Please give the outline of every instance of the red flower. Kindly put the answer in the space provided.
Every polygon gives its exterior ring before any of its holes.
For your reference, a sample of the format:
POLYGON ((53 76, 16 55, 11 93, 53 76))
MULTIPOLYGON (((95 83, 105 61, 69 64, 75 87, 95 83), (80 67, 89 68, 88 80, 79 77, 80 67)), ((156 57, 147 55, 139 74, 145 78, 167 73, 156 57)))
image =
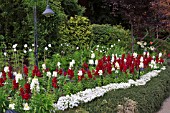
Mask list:
POLYGON ((62 75, 62 70, 61 68, 58 72, 59 75, 62 75))
POLYGON ((36 74, 37 77, 42 77, 41 73, 38 69, 38 72, 36 74))
POLYGON ((12 66, 9 66, 9 72, 12 72, 12 66))
POLYGON ((2 78, 0 78, 0 87, 4 86, 4 79, 2 78))
POLYGON ((78 81, 80 82, 82 80, 82 76, 78 76, 78 81))
POLYGON ((83 66, 84 68, 88 68, 88 64, 84 62, 83 66))
POLYGON ((55 77, 53 78, 52 79, 52 85, 54 88, 58 88, 57 83, 57 78, 55 77))
POLYGON ((25 90, 26 93, 30 93, 31 92, 30 88, 30 84, 28 83, 27 82, 24 86, 25 90))
POLYGON ((25 64, 24 67, 24 69, 23 70, 25 75, 28 76, 28 68, 25 64))
POLYGON ((170 52, 168 55, 168 58, 170 58, 170 52))
POLYGON ((89 69, 87 72, 89 78, 92 78, 92 75, 89 69))
POLYGON ((41 73, 37 66, 34 66, 34 69, 32 71, 32 76, 35 77, 33 76, 42 77, 41 73))
POLYGON ((23 96, 24 94, 24 90, 21 86, 20 91, 20 96, 23 96))
POLYGON ((23 94, 22 98, 26 100, 28 100, 30 98, 30 94, 28 93, 24 93, 26 94, 23 94))
POLYGON ((74 73, 72 69, 68 69, 67 73, 68 73, 70 79, 72 79, 74 77, 74 73))
POLYGON ((17 84, 15 79, 12 81, 13 85, 13 89, 18 89, 19 88, 19 84, 18 82, 17 84))
POLYGON ((12 78, 12 72, 10 70, 8 73, 8 76, 11 80, 12 78))
POLYGON ((134 65, 133 63, 130 67, 130 73, 133 74, 134 74, 134 65))

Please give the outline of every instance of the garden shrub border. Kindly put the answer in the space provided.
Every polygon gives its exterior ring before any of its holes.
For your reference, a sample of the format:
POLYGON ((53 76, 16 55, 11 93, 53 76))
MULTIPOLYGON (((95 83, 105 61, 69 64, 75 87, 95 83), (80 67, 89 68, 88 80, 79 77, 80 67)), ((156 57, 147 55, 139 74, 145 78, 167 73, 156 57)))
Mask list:
MULTIPOLYGON (((130 88, 126 89, 120 89, 111 91, 107 93, 102 97, 94 99, 93 101, 85 104, 81 104, 79 107, 71 109, 69 109, 65 111, 62 112, 66 113, 90 113, 95 113, 93 112, 100 113, 116 113, 117 109, 116 109, 118 105, 123 103, 124 102, 124 98, 128 98, 133 100, 137 102, 137 108, 139 112, 140 113, 153 113, 159 110, 164 100, 169 96, 170 92, 170 66, 167 66, 166 70, 162 70, 161 73, 158 74, 160 75, 155 77, 145 85, 143 86, 134 86, 130 88)), ((63 111, 58 111, 61 112, 63 111)))

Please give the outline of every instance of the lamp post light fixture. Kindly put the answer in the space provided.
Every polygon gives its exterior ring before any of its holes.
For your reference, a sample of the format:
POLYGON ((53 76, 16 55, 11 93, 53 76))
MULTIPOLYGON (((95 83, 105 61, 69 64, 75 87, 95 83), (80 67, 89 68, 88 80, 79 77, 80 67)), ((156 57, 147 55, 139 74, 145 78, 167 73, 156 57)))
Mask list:
MULTIPOLYGON (((37 48, 38 44, 38 40, 37 25, 37 12, 36 8, 37 4, 37 0, 34 0, 34 9, 33 7, 34 15, 34 50, 35 60, 35 64, 38 68, 38 46, 37 48)), ((54 14, 54 13, 50 7, 48 3, 48 0, 47 1, 47 6, 45 10, 42 14, 48 17, 54 14)))

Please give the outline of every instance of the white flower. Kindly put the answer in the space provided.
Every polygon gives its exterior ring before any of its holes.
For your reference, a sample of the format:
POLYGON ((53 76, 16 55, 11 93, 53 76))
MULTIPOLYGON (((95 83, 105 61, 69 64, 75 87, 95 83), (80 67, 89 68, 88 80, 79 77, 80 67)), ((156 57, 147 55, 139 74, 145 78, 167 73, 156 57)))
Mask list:
POLYGON ((150 54, 151 53, 147 52, 147 56, 149 59, 150 54))
POLYGON ((98 60, 96 58, 95 63, 95 65, 98 65, 98 60))
POLYGON ((9 72, 9 67, 7 65, 5 68, 4 66, 4 70, 6 73, 9 72))
POLYGON ((49 77, 51 77, 51 72, 48 71, 46 76, 49 77))
POLYGON ((99 45, 96 46, 99 47, 99 45))
POLYGON ((46 67, 46 64, 42 64, 42 67, 45 71, 46 67))
POLYGON ((15 104, 13 103, 14 104, 9 104, 9 109, 13 109, 11 110, 15 109, 15 104))
POLYGON ((33 51, 31 50, 33 49, 29 49, 29 52, 33 51))
POLYGON ((8 53, 4 52, 4 56, 7 56, 7 54, 8 53))
POLYGON ((114 45, 111 45, 111 49, 113 46, 114 45))
POLYGON ((156 49, 152 46, 150 46, 150 50, 153 51, 156 49))
POLYGON ((79 48, 80 47, 76 47, 77 51, 79 48))
POLYGON ((34 44, 31 45, 34 46, 34 44))
POLYGON ((102 75, 104 73, 102 72, 104 71, 100 70, 98 71, 99 75, 102 75))
POLYGON ((94 64, 94 60, 92 59, 90 59, 89 62, 89 64, 93 65, 94 64))
POLYGON ((27 51, 25 50, 22 51, 25 53, 27 53, 27 51))
POLYGON ((48 44, 48 47, 51 47, 51 44, 48 44))
POLYGON ((140 62, 140 63, 139 67, 142 68, 144 68, 144 66, 143 62, 140 62))
POLYGON ((31 109, 30 108, 30 106, 29 108, 28 103, 23 103, 24 108, 22 109, 26 111, 31 109))
POLYGON ((15 49, 17 46, 17 44, 14 44, 12 48, 15 49))
POLYGON ((61 63, 59 62, 57 62, 57 66, 60 68, 61 63))
POLYGON ((27 48, 28 47, 27 44, 24 44, 24 47, 27 48))
POLYGON ((32 80, 30 87, 30 88, 32 92, 35 88, 36 86, 36 91, 39 92, 40 91, 38 78, 34 77, 32 80))
POLYGON ((53 77, 57 77, 57 71, 53 71, 53 76, 52 74, 53 77))
POLYGON ((118 39, 118 42, 120 42, 120 39, 118 39))
POLYGON ((140 58, 140 62, 143 62, 144 60, 142 56, 140 58))
POLYGON ((144 57, 146 54, 145 50, 143 53, 144 57))
POLYGON ((112 71, 115 71, 115 69, 116 68, 112 67, 112 71))
POLYGON ((73 62, 70 62, 70 67, 69 65, 70 68, 73 67, 74 63, 73 65, 73 62))
POLYGON ((22 80, 22 74, 18 73, 19 74, 16 74, 15 78, 16 82, 17 84, 19 80, 22 80))
POLYGON ((15 47, 13 50, 16 51, 17 51, 15 47))
POLYGON ((116 61, 115 66, 117 69, 120 69, 119 63, 117 62, 116 61))
POLYGON ((137 54, 138 55, 135 51, 133 54, 134 59, 135 58, 137 58, 137 54))
POLYGON ((0 72, 0 78, 2 78, 2 72, 0 72))
POLYGON ((142 46, 141 44, 141 48, 144 48, 143 44, 142 46))
POLYGON ((147 41, 146 43, 145 41, 143 45, 147 45, 147 41))
POLYGON ((17 74, 17 72, 13 72, 13 75, 16 76, 17 74))
POLYGON ((93 52, 91 55, 92 60, 94 57, 95 59, 95 54, 93 52))
POLYGON ((45 47, 45 50, 48 50, 48 47, 45 47))
POLYGON ((160 52, 158 56, 160 59, 162 57, 162 53, 160 52))
POLYGON ((75 60, 73 58, 72 63, 75 64, 75 60))
POLYGON ((142 45, 142 43, 138 41, 137 43, 138 45, 142 45))
POLYGON ((79 70, 78 73, 79 76, 82 76, 83 74, 82 70, 79 70))
POLYGON ((114 46, 116 45, 115 43, 114 46))

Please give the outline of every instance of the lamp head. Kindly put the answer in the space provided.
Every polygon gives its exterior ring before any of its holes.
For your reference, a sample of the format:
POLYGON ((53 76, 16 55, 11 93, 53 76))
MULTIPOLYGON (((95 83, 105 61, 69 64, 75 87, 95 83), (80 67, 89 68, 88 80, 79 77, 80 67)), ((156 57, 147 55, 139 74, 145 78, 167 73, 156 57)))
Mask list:
POLYGON ((42 14, 48 17, 49 17, 54 14, 54 13, 50 7, 51 6, 47 5, 45 10, 42 14))

